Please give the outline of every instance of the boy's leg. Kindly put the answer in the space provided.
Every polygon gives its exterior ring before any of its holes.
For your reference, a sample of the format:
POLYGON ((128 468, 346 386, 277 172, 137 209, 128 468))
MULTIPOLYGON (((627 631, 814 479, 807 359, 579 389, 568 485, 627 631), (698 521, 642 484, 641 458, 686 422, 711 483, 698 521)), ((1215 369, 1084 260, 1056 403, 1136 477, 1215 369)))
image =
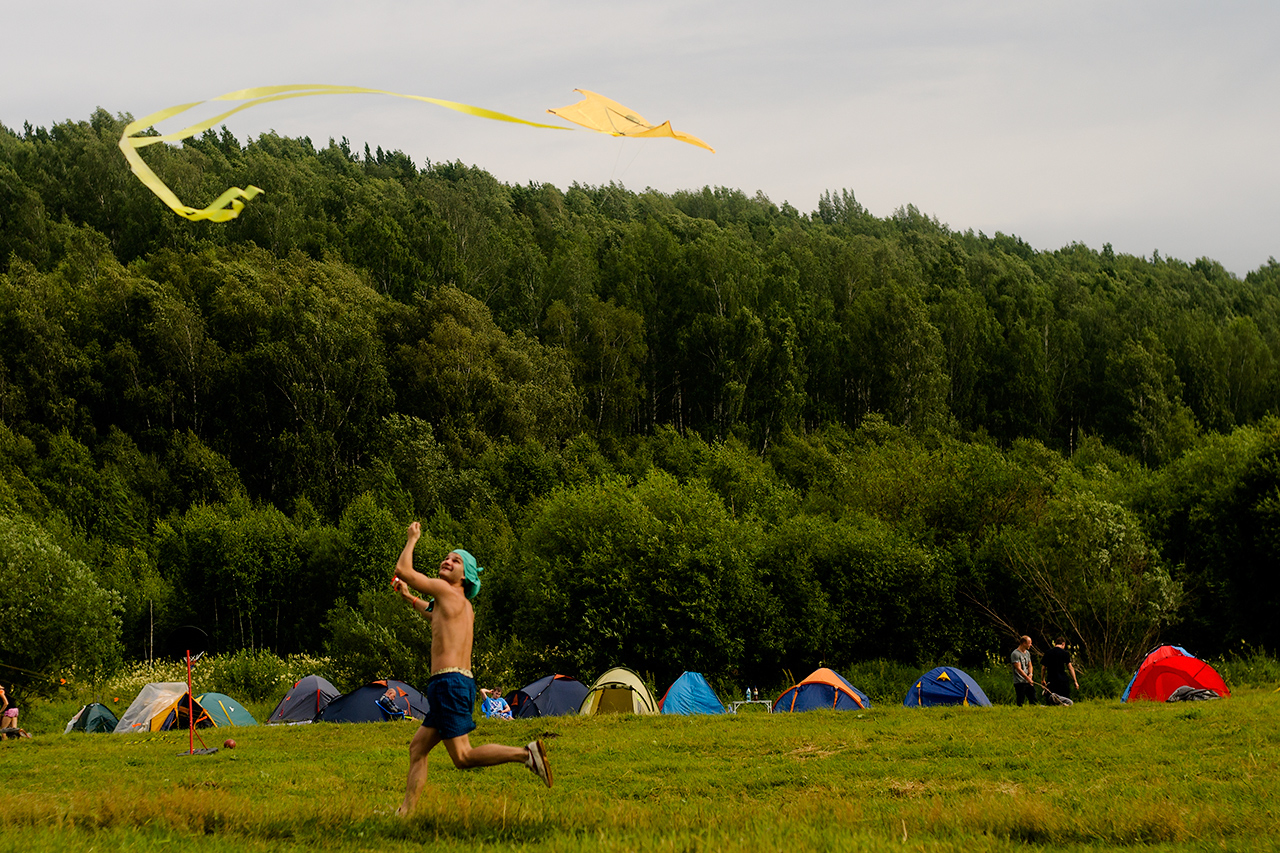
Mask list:
POLYGON ((506 763, 528 763, 529 753, 526 748, 505 746, 500 744, 486 744, 476 747, 470 746, 469 735, 465 734, 454 738, 444 739, 444 745, 455 766, 461 769, 490 766, 506 763))
POLYGON ((396 813, 401 816, 407 816, 414 808, 427 777, 429 752, 439 743, 441 739, 436 729, 422 725, 415 734, 410 746, 410 765, 407 778, 404 800, 396 813))
POLYGON ((552 784, 552 777, 544 746, 540 740, 532 742, 525 747, 513 747, 497 744, 487 744, 472 748, 467 734, 456 737, 444 740, 445 747, 456 767, 462 769, 474 767, 491 766, 504 763, 521 763, 542 780, 549 788, 552 784))

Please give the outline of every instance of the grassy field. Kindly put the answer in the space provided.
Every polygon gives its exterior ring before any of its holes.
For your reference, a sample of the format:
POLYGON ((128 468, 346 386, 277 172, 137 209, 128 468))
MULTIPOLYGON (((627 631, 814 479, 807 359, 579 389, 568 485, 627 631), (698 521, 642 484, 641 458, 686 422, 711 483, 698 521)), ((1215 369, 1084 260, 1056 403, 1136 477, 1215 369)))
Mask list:
POLYGON ((481 723, 473 742, 547 740, 557 783, 550 791, 519 766, 458 772, 438 750, 419 810, 409 821, 395 818, 414 726, 406 723, 244 728, 201 732, 211 747, 232 733, 240 745, 209 756, 185 756, 188 735, 43 735, 29 740, 0 742, 0 850, 31 851, 157 849, 398 849, 407 844, 441 850, 838 850, 1173 849, 1254 850, 1280 847, 1280 694, 1254 689, 1217 702, 1178 705, 1083 702, 1072 708, 906 709, 890 705, 860 712, 769 715, 762 712, 712 718, 652 717, 563 718, 481 723))

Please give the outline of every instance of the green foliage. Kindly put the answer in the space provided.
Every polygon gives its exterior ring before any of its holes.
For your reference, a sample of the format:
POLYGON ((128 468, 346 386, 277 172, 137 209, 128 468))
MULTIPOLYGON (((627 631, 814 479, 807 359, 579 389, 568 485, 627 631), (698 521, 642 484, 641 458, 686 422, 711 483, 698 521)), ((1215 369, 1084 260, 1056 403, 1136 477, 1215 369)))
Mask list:
MULTIPOLYGON (((191 671, 192 686, 196 695, 209 691, 225 693, 238 700, 266 704, 273 707, 289 688, 304 676, 315 674, 327 677, 332 675, 331 663, 327 658, 297 655, 281 658, 265 651, 240 650, 229 655, 205 655, 193 664, 191 671)), ((186 660, 156 659, 126 666, 100 684, 91 686, 80 685, 74 701, 80 704, 97 701, 107 704, 119 716, 149 682, 186 682, 188 674, 186 660)))
MULTIPOLYGON (((840 670, 840 674, 871 699, 873 706, 900 706, 910 686, 923 671, 915 664, 898 662, 881 658, 849 664, 840 670)), ((796 679, 803 678, 802 674, 796 673, 796 679)))
POLYGON ((1040 616, 1039 636, 1060 635, 1079 639, 1085 661, 1107 668, 1138 661, 1176 616, 1182 600, 1182 587, 1160 566, 1134 517, 1122 508, 1083 491, 1059 494, 1046 505, 1044 515, 1026 529, 1004 535, 1001 543, 1010 571, 1033 600, 1029 610, 1040 616))
POLYGON ((1190 598, 1182 638, 1201 655, 1234 652, 1243 644, 1271 647, 1280 642, 1280 633, 1271 614, 1280 603, 1280 589, 1274 569, 1277 537, 1276 491, 1280 484, 1280 424, 1269 418, 1254 428, 1241 428, 1228 436, 1210 437, 1158 474, 1138 493, 1136 503, 1149 519, 1154 536, 1178 567, 1178 575, 1190 598))
POLYGON ((33 693, 51 692, 54 684, 72 674, 83 680, 96 680, 110 674, 120 662, 118 595, 99 586, 88 566, 70 556, 35 525, 24 519, 0 514, 0 559, 4 580, 0 585, 0 624, 6 625, 0 647, 7 670, 6 679, 23 685, 33 693))
POLYGON ((1243 687, 1275 690, 1280 688, 1280 662, 1260 648, 1250 648, 1242 642, 1239 648, 1230 650, 1221 661, 1214 661, 1213 665, 1230 688, 1237 689, 1243 687))
POLYGON ((392 678, 424 686, 431 673, 431 638, 428 622, 405 604, 401 598, 382 591, 366 590, 359 594, 356 606, 341 604, 328 614, 325 625, 331 637, 326 642, 326 653, 330 660, 335 684, 341 690, 348 691, 374 680, 392 678))
POLYGON ((160 525, 157 536, 158 568, 163 579, 183 594, 176 596, 164 625, 165 629, 184 623, 197 625, 209 635, 216 649, 256 648, 268 644, 278 648, 289 643, 294 628, 292 583, 299 573, 298 529, 278 510, 270 506, 254 507, 242 496, 227 505, 197 505, 178 518, 160 525))
POLYGON ((696 666, 713 676, 775 679, 780 669, 875 659, 980 661, 1009 633, 1066 630, 1092 665, 1128 658, 1162 631, 1211 654, 1248 644, 1277 648, 1275 422, 1280 409, 1280 306, 1274 261, 1240 280, 1214 262, 1135 257, 1078 245, 1040 252, 1013 235, 957 232, 910 205, 877 219, 847 190, 824 193, 812 215, 729 188, 637 193, 620 186, 506 186, 478 167, 439 162, 419 169, 403 153, 265 134, 243 145, 224 128, 178 147, 153 146, 147 160, 183 197, 208 198, 225 186, 253 183, 268 190, 231 223, 188 223, 170 215, 128 172, 114 144, 126 119, 98 110, 88 120, 0 133, 0 512, 25 519, 115 597, 123 655, 139 659, 182 623, 206 628, 220 652, 315 652, 331 637, 325 614, 343 613, 349 639, 374 631, 351 621, 363 592, 382 591, 406 521, 421 518, 438 548, 467 543, 490 565, 475 646, 504 677, 628 663, 654 673, 696 666))
POLYGON ((242 649, 232 654, 215 658, 208 663, 207 681, 211 690, 229 695, 242 700, 264 701, 270 699, 278 699, 277 692, 291 684, 287 679, 285 662, 271 652, 242 649))
POLYGON ((753 621, 761 587, 753 568, 754 528, 750 523, 733 519, 717 496, 698 481, 683 488, 672 476, 655 471, 633 487, 615 479, 559 491, 548 498, 531 524, 526 545, 526 578, 532 602, 519 619, 535 645, 557 646, 578 672, 598 672, 618 663, 672 678, 684 669, 722 671, 743 654, 743 627, 753 621))

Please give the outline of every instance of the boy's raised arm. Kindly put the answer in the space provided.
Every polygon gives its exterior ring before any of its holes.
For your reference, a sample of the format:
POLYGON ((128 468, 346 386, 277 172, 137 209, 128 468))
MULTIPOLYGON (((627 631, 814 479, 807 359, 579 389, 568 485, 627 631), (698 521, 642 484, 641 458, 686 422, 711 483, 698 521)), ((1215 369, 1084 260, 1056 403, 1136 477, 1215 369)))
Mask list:
POLYGON ((420 522, 414 521, 407 527, 405 545, 396 562, 393 580, 398 579, 408 586, 420 592, 437 598, 448 585, 437 578, 431 577, 417 571, 413 565, 413 556, 416 545, 421 536, 420 522))
POLYGON ((414 521, 406 529, 406 542, 397 560, 395 568, 395 576, 403 580, 408 580, 409 576, 417 573, 413 566, 413 553, 421 534, 420 522, 414 521))

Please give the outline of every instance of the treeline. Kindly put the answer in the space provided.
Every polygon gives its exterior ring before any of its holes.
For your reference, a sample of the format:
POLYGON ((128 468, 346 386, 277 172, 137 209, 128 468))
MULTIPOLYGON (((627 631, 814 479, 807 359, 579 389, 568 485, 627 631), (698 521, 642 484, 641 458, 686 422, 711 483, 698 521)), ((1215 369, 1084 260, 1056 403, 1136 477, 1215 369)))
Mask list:
POLYGON ((0 625, 43 623, 43 632, 3 631, 4 660, 26 672, 100 668, 158 651, 181 625, 200 625, 216 650, 329 651, 362 672, 415 666, 424 638, 383 591, 405 522, 420 517, 429 531, 424 560, 464 543, 487 564, 476 657, 494 670, 535 676, 556 668, 588 675, 620 662, 663 676, 687 668, 772 682, 776 671, 876 658, 973 660, 1001 650, 1009 632, 1066 633, 1087 662, 1116 666, 1161 635, 1210 653, 1277 644, 1277 541, 1280 266, 1274 261, 1240 280, 1213 262, 1130 257, 1077 245, 1040 253, 1014 237, 956 232, 909 207, 877 219, 846 191, 825 194, 810 215, 726 188, 667 194, 608 186, 509 186, 461 163, 415 166, 404 154, 267 136, 243 145, 224 130, 183 146, 147 148, 148 162, 186 202, 202 203, 232 184, 267 190, 227 225, 179 220, 130 175, 115 146, 124 122, 100 110, 89 121, 0 133, 0 543, 9 584, 0 591, 0 625), (58 632, 60 613, 91 603, 97 617, 58 632))

